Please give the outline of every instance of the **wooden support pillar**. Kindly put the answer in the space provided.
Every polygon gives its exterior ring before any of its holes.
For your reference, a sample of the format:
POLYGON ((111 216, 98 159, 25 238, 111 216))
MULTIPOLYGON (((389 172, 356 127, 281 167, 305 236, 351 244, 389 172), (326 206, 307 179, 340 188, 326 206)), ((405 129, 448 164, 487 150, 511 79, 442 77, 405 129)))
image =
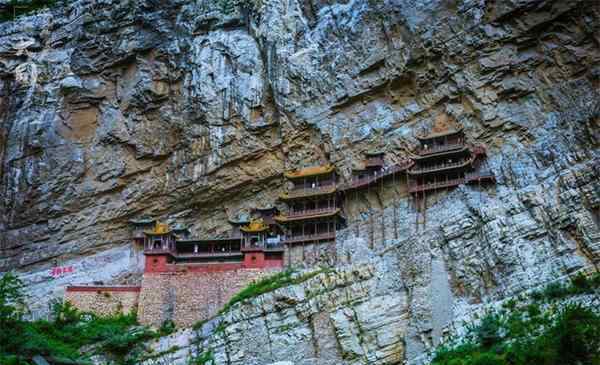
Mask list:
POLYGON ((370 236, 369 247, 372 249, 374 246, 374 235, 373 218, 372 213, 373 213, 371 209, 369 209, 369 218, 370 232, 370 236))
POLYGON ((304 263, 305 257, 305 231, 304 222, 302 222, 302 240, 302 260, 304 263))

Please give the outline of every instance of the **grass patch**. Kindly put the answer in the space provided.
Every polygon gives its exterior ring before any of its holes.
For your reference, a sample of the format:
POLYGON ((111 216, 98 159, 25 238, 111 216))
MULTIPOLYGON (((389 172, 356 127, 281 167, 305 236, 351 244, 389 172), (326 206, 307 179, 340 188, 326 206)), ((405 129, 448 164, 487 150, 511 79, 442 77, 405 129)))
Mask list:
POLYGON ((234 304, 245 301, 265 293, 273 291, 280 288, 301 283, 317 275, 330 270, 331 269, 322 268, 311 272, 299 275, 293 270, 286 270, 264 278, 250 284, 232 297, 226 305, 221 309, 220 314, 228 311, 234 304))
POLYGON ((214 365, 215 363, 214 355, 213 355, 212 351, 204 351, 206 352, 202 352, 197 356, 190 358, 189 362, 189 365, 214 365))
POLYGON ((600 314, 597 308, 588 308, 579 304, 562 305, 553 301, 570 296, 597 292, 600 285, 599 275, 595 274, 590 277, 579 275, 575 277, 567 284, 550 284, 544 290, 532 293, 530 302, 519 302, 512 300, 506 301, 500 310, 488 312, 479 322, 467 326, 467 333, 459 340, 450 341, 437 349, 432 365, 576 365, 600 365, 600 314))

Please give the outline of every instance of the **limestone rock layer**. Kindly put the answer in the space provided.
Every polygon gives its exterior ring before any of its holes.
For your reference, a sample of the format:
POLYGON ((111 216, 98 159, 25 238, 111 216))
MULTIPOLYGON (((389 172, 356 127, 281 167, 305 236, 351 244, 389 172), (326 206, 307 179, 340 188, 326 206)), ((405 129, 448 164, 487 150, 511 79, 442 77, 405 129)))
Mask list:
MULTIPOLYGON (((139 284, 143 258, 131 242, 127 220, 145 215, 190 225, 195 236, 226 232, 228 218, 238 211, 271 204, 285 187, 283 170, 332 162, 345 180, 367 150, 383 150, 390 163, 411 155, 418 143, 413 135, 441 118, 461 123, 470 142, 486 144, 489 164, 497 179, 495 187, 463 186, 427 196, 426 213, 416 211, 402 178, 376 188, 348 195, 344 201, 348 227, 337 236, 337 269, 347 282, 317 284, 314 301, 294 292, 284 306, 267 307, 258 304, 228 322, 232 337, 222 347, 207 334, 204 341, 220 354, 219 363, 265 365, 285 360, 297 364, 391 364, 419 359, 453 328, 453 319, 468 315, 477 306, 503 299, 582 270, 597 270, 600 258, 600 166, 598 155, 600 108, 600 8, 597 2, 534 0, 462 1, 370 0, 328 1, 312 0, 216 1, 78 0, 0 25, 0 271, 17 270, 26 283, 33 314, 44 314, 49 299, 62 296, 65 284, 98 283, 139 284), (253 343, 263 352, 226 347, 240 338, 262 340, 267 336, 269 343, 253 343), (348 278, 356 264, 359 278, 348 278), (259 318, 265 326, 246 326, 259 318)), ((307 290, 303 285, 285 290, 307 290)))

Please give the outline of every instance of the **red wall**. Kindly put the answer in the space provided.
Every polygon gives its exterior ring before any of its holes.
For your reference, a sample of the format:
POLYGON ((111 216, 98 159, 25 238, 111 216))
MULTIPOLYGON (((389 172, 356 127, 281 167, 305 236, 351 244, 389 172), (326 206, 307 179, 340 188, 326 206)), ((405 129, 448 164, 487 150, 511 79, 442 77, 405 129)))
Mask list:
POLYGON ((243 267, 246 268, 261 268, 265 267, 265 257, 264 252, 260 251, 251 251, 249 252, 245 252, 244 254, 244 258, 243 267))
POLYGON ((264 267, 267 268, 279 268, 283 267, 283 258, 280 258, 276 259, 265 259, 265 263, 264 267))
POLYGON ((167 259, 167 255, 145 255, 145 272, 165 272, 172 271, 168 269, 167 259))
POLYGON ((145 255, 145 273, 183 272, 215 272, 242 269, 243 268, 279 268, 283 267, 283 256, 275 257, 266 257, 263 251, 258 250, 256 251, 249 251, 244 253, 244 260, 240 262, 190 264, 186 265, 182 264, 177 265, 168 263, 168 255, 145 255))

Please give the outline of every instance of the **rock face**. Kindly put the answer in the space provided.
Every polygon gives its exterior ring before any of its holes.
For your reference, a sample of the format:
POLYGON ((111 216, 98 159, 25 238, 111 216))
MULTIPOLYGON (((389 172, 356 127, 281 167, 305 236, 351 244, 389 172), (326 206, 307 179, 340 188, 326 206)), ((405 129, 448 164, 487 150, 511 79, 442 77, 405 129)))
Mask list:
POLYGON ((331 161, 346 179, 364 151, 380 148, 391 162, 409 155, 417 145, 413 133, 443 114, 461 123, 470 141, 488 144, 489 163, 498 180, 495 187, 468 186, 429 196, 425 213, 415 211, 402 179, 345 199, 348 228, 338 234, 336 269, 297 286, 281 289, 233 309, 218 328, 210 322, 197 338, 191 331, 178 333, 173 341, 196 342, 177 353, 212 348, 218 364, 376 364, 419 363, 446 332, 457 329, 459 321, 483 306, 580 270, 597 270, 600 258, 600 166, 598 155, 600 100, 599 6, 595 2, 526 0, 479 1, 352 0, 347 2, 272 0, 258 2, 83 0, 0 25, 0 271, 17 269, 25 280, 37 313, 42 313, 49 298, 62 296, 63 285, 101 281, 120 284, 139 283, 142 260, 129 241, 128 219, 144 215, 190 224, 194 234, 225 232, 227 215, 272 201, 284 187, 281 173, 288 168, 331 161), (55 265, 75 268, 56 278, 49 274, 55 265))

